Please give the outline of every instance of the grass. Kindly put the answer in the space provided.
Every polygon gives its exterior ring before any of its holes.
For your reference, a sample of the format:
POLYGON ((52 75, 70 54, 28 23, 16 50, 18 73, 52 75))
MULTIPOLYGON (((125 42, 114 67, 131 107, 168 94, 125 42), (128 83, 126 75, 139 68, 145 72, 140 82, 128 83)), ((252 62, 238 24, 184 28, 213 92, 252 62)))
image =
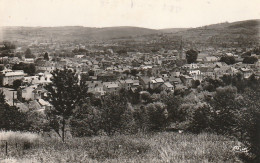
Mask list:
POLYGON ((0 141, 6 141, 10 143, 11 142, 17 142, 15 143, 24 142, 32 143, 39 142, 42 138, 37 134, 28 132, 24 132, 16 131, 17 132, 11 131, 0 131, 0 141))
POLYGON ((101 162, 109 163, 116 162, 157 162, 161 163, 170 162, 233 162, 239 162, 238 155, 231 149, 235 146, 240 143, 235 140, 231 140, 222 136, 204 133, 197 135, 186 133, 181 134, 177 133, 162 132, 149 135, 145 134, 127 135, 119 135, 110 137, 104 136, 98 136, 90 138, 81 138, 69 139, 66 143, 62 143, 59 139, 43 138, 44 141, 37 141, 38 145, 25 150, 23 150, 23 155, 15 154, 17 153, 11 151, 12 155, 6 156, 0 155, 8 162, 53 162, 94 162, 92 163, 101 162))

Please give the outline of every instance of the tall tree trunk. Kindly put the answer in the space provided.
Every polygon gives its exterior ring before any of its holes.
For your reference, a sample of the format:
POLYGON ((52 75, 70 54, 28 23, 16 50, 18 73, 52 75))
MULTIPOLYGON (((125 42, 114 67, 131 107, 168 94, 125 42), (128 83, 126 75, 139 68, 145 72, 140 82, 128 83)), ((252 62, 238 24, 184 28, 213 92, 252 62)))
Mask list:
POLYGON ((65 142, 65 120, 63 116, 62 123, 62 141, 65 142))

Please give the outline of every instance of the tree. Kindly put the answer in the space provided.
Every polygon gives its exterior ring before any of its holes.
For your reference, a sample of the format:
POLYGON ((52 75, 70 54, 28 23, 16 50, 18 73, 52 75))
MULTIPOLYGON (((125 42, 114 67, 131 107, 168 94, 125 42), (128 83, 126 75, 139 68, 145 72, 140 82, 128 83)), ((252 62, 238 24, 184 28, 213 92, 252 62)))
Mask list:
POLYGON ((12 52, 12 50, 16 48, 16 46, 10 42, 6 41, 4 41, 3 44, 5 46, 1 47, 0 48, 0 57, 10 56, 12 52))
POLYGON ((146 106, 145 109, 146 115, 147 113, 148 129, 151 131, 157 131, 163 129, 167 126, 168 122, 168 112, 165 105, 164 104, 160 102, 155 102, 157 103, 151 103, 146 106))
POLYGON ((243 59, 243 63, 248 64, 253 64, 257 62, 258 60, 256 57, 252 56, 248 57, 246 57, 243 59))
POLYGON ((209 130, 210 118, 211 120, 210 115, 211 115, 209 106, 205 105, 201 106, 197 108, 195 108, 195 110, 191 118, 191 120, 190 124, 188 128, 188 130, 194 132, 194 133, 198 133, 202 132, 206 130, 209 130))
POLYGON ((220 60, 220 62, 224 62, 229 65, 236 63, 235 62, 235 58, 232 56, 222 56, 220 60))
POLYGON ((17 58, 22 59, 22 54, 19 52, 15 54, 15 57, 19 57, 17 58))
POLYGON ((211 120, 209 124, 211 129, 216 132, 222 134, 231 134, 234 132, 236 119, 235 114, 235 113, 239 108, 238 100, 236 99, 237 97, 237 91, 236 87, 228 86, 224 87, 221 87, 216 89, 216 93, 214 94, 213 98, 209 100, 209 105, 210 105, 212 109, 211 116, 211 120))
POLYGON ((49 61, 49 56, 47 52, 44 54, 44 60, 49 61))
POLYGON ((140 97, 141 99, 144 103, 145 104, 151 103, 152 101, 151 94, 149 92, 143 91, 144 92, 140 92, 140 97))
POLYGON ((179 122, 183 120, 183 115, 181 110, 180 107, 183 102, 183 98, 179 97, 181 96, 176 96, 173 94, 168 94, 170 95, 165 95, 161 97, 162 101, 166 106, 168 113, 168 117, 169 121, 173 122, 177 122, 177 121, 179 122))
POLYGON ((192 80, 192 86, 190 87, 195 88, 196 88, 200 85, 200 81, 198 80, 192 80))
POLYGON ((36 71, 36 68, 34 64, 32 63, 28 64, 21 62, 18 64, 14 64, 12 68, 12 70, 22 70, 26 73, 30 75, 34 75, 36 71))
POLYGON ((88 72, 88 76, 94 76, 95 74, 96 73, 92 70, 89 70, 88 72))
POLYGON ((22 80, 18 80, 20 79, 16 80, 13 82, 13 87, 16 91, 22 84, 22 80))
POLYGON ((62 138, 63 143, 65 139, 65 128, 68 122, 72 116, 77 106, 81 106, 84 101, 85 98, 86 100, 86 96, 88 88, 84 81, 83 80, 79 80, 78 75, 73 71, 66 68, 63 70, 54 70, 52 73, 53 77, 52 78, 52 83, 46 86, 45 87, 48 92, 48 96, 46 98, 50 103, 54 107, 49 111, 50 115, 55 117, 58 121, 62 134, 61 138, 62 138))
POLYGON ((18 131, 25 131, 29 130, 30 126, 30 124, 27 120, 27 117, 25 113, 20 112, 18 108, 14 106, 10 106, 6 103, 5 98, 5 96, 1 90, 0 93, 0 130, 4 130, 9 131, 7 130, 18 131))
POLYGON ((239 141, 240 141, 247 145, 249 152, 253 154, 253 158, 249 158, 248 162, 259 162, 260 160, 260 108, 260 100, 259 95, 260 97, 260 91, 258 86, 258 89, 251 89, 247 88, 242 94, 241 100, 240 101, 242 104, 241 111, 240 111, 236 113, 236 117, 237 121, 236 122, 236 126, 239 128, 240 134, 236 135, 239 141))
POLYGON ((116 132, 120 132, 121 130, 122 125, 121 121, 123 120, 122 117, 122 116, 127 108, 127 99, 123 96, 121 96, 115 93, 111 93, 113 94, 108 94, 103 97, 101 109, 102 119, 101 125, 103 130, 109 135, 111 135, 115 133, 116 132))
POLYGON ((0 65, 0 71, 2 71, 6 68, 5 67, 4 65, 0 65))
POLYGON ((35 58, 35 56, 34 56, 29 48, 27 48, 25 52, 25 58, 35 58))
POLYGON ((188 64, 195 63, 197 59, 198 55, 198 52, 192 49, 191 49, 187 51, 186 54, 186 59, 188 63, 188 64))
POLYGON ((136 76, 139 72, 138 70, 134 69, 133 68, 130 72, 130 73, 132 76, 136 76))
POLYGON ((102 121, 101 115, 101 111, 97 108, 92 106, 88 106, 90 105, 86 103, 82 107, 78 107, 75 113, 70 122, 70 124, 73 137, 74 136, 80 137, 97 135, 101 128, 101 119, 102 121))

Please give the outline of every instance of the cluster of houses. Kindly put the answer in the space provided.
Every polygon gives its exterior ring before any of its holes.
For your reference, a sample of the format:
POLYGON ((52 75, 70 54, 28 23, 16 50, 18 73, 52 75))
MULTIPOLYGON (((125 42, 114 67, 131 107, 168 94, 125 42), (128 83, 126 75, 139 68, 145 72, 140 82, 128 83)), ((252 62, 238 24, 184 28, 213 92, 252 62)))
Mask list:
POLYGON ((197 60, 197 63, 190 64, 186 64, 183 54, 180 54, 177 50, 165 51, 156 53, 145 53, 133 52, 123 56, 118 55, 111 50, 109 54, 103 54, 94 56, 88 56, 84 54, 79 54, 72 58, 65 57, 61 58, 56 58, 50 54, 50 60, 44 60, 42 56, 35 59, 24 59, 22 60, 16 57, 11 58, 7 58, 6 64, 2 66, 5 68, 0 72, 0 83, 4 89, 4 87, 11 87, 15 80, 22 80, 23 84, 17 89, 15 98, 16 102, 10 102, 22 108, 29 108, 33 106, 43 110, 51 105, 42 98, 47 95, 47 91, 43 87, 51 82, 52 75, 51 72, 56 69, 61 69, 65 67, 75 70, 80 78, 84 75, 88 75, 88 80, 86 83, 88 86, 88 92, 100 97, 111 92, 116 92, 123 88, 134 92, 138 87, 143 90, 152 89, 160 89, 161 94, 168 94, 178 89, 188 89, 191 85, 193 80, 197 80, 201 81, 208 77, 217 79, 226 74, 232 74, 241 73, 245 79, 254 73, 259 79, 260 75, 260 63, 252 64, 251 65, 238 62, 233 65, 228 65, 222 62, 219 62, 220 58, 216 55, 208 55, 204 53, 200 53, 197 60), (35 64, 36 72, 33 76, 28 75, 22 70, 12 70, 11 66, 20 62, 35 64))

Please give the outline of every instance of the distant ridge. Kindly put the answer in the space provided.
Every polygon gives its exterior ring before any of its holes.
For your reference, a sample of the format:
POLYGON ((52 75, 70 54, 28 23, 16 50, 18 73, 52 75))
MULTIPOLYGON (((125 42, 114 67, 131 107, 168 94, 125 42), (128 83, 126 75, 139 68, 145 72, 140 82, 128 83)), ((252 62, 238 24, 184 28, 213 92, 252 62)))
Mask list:
POLYGON ((204 26, 196 28, 176 28, 158 29, 160 30, 138 27, 125 26, 97 28, 93 27, 74 26, 54 27, 0 27, 0 39, 5 40, 13 41, 26 40, 30 41, 37 40, 51 40, 49 39, 60 41, 104 41, 113 39, 128 38, 140 37, 146 35, 162 34, 172 36, 181 36, 185 39, 196 41, 207 41, 212 38, 217 40, 226 39, 231 39, 240 37, 247 38, 255 40, 259 37, 260 29, 260 19, 253 20, 240 21, 229 23, 228 22, 209 25, 204 26))
POLYGON ((45 40, 51 37, 52 37, 58 40, 65 40, 63 41, 70 40, 107 40, 115 38, 130 37, 145 35, 153 34, 157 33, 161 33, 161 31, 152 29, 137 27, 127 27, 129 26, 115 27, 96 28, 77 26, 66 26, 64 27, 2 27, 2 31, 3 39, 8 40, 17 38, 18 39, 30 39, 34 38, 41 39, 45 39, 45 40))

